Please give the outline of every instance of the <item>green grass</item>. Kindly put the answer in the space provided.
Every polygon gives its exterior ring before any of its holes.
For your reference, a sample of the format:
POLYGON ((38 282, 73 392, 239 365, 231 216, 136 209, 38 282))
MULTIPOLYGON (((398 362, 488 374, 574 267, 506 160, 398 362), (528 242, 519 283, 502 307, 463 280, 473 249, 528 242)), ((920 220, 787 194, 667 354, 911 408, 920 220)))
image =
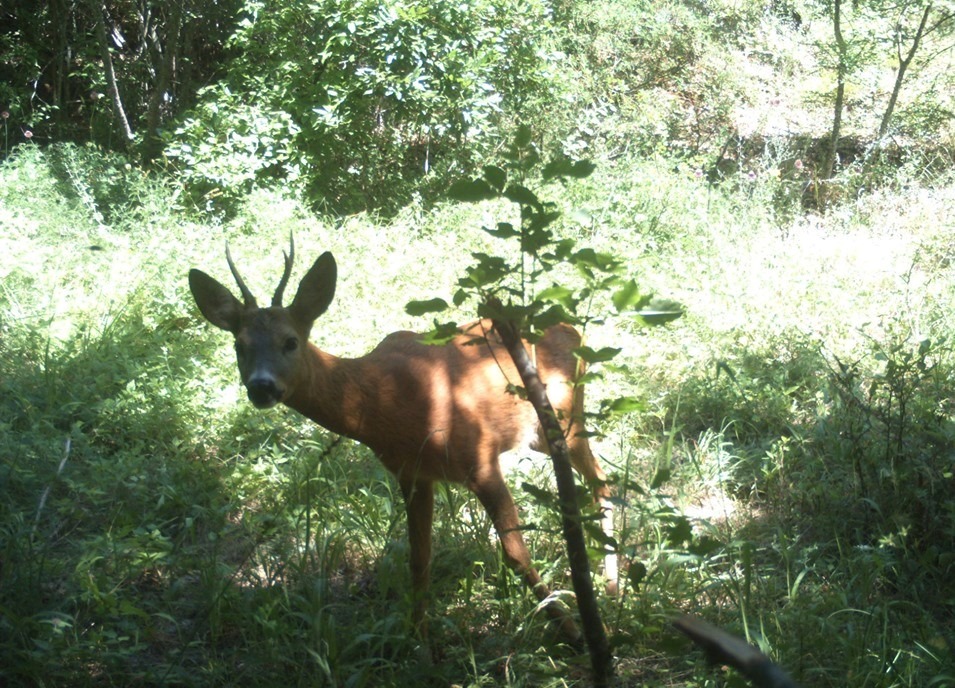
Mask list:
MULTIPOLYGON (((644 401, 642 412, 600 421, 596 450, 617 484, 619 550, 630 564, 621 598, 600 597, 622 686, 687 687, 742 686, 739 676, 707 662, 668 626, 675 613, 693 613, 757 643, 806 687, 955 687, 955 359, 951 326, 955 303, 955 243, 952 239, 951 81, 941 61, 914 71, 901 95, 899 134, 883 157, 843 168, 822 213, 812 167, 830 122, 832 69, 820 68, 818 46, 832 30, 815 6, 794 2, 806 23, 791 27, 756 2, 707 2, 706 13, 685 3, 558 4, 567 27, 566 104, 544 128, 568 150, 599 163, 591 178, 544 193, 586 213, 563 228, 569 236, 625 259, 641 287, 687 305, 687 315, 664 328, 646 329, 620 318, 587 329, 591 345, 621 347, 618 365, 588 389, 591 411, 604 399, 628 394, 644 401), (729 176, 713 184, 715 166, 729 176)), ((298 277, 324 249, 335 252, 340 272, 336 300, 312 331, 313 340, 336 355, 363 355, 390 331, 431 327, 403 310, 409 300, 452 297, 472 251, 515 251, 480 232, 507 209, 419 199, 385 217, 317 215, 288 190, 260 189, 233 199, 228 216, 209 216, 177 178, 148 173, 91 147, 25 144, 0 164, 0 682, 12 686, 182 685, 187 686, 550 686, 587 685, 587 661, 556 642, 521 582, 503 566, 492 527, 474 498, 456 486, 438 490, 431 628, 435 663, 426 666, 408 632, 410 613, 404 515, 395 483, 365 448, 336 439, 285 408, 258 413, 240 391, 229 337, 202 321, 187 290, 186 272, 196 266, 229 284, 223 249, 226 239, 254 293, 272 293, 290 232, 295 234, 298 277)), ((519 484, 550 485, 545 461, 514 481, 532 552, 552 588, 570 588, 556 517, 519 484)), ((872 136, 886 93, 886 65, 853 74, 845 133, 857 144, 872 136)), ((859 36, 868 26, 855 17, 849 30, 859 36)))
MULTIPOLYGON (((489 248, 479 228, 501 210, 480 206, 410 207, 386 223, 366 215, 339 219, 312 216, 293 200, 265 192, 253 195, 227 224, 210 224, 177 204, 175 189, 83 150, 26 153, 3 164, 0 211, 13 232, 4 239, 0 324, 0 671, 7 685, 569 685, 587 681, 586 663, 553 642, 528 593, 502 565, 491 527, 473 497, 456 487, 438 492, 432 635, 438 662, 426 668, 409 638, 404 518, 395 484, 364 448, 334 439, 288 410, 256 413, 239 391, 228 337, 203 323, 188 295, 185 273, 194 266, 226 279, 223 242, 227 237, 253 292, 271 293, 289 231, 295 231, 300 273, 322 249, 335 251, 342 273, 336 300, 312 336, 334 354, 360 355, 393 329, 430 326, 402 311, 407 300, 449 295, 472 250, 489 248), (66 184, 55 156, 73 155, 77 169, 109 167, 136 201, 106 213, 108 201, 73 175, 66 184), (151 208, 148 223, 131 220, 144 208, 151 208)), ((623 685, 716 686, 726 682, 668 628, 667 616, 685 610, 756 641, 806 686, 941 686, 955 683, 953 611, 953 352, 947 335, 955 298, 947 215, 955 190, 949 183, 914 194, 875 193, 820 217, 799 216, 786 225, 767 215, 760 185, 719 191, 663 160, 616 159, 570 193, 595 221, 567 231, 628 258, 641 285, 687 304, 687 317, 663 329, 643 330, 621 321, 590 330, 594 344, 622 346, 624 366, 591 388, 591 400, 624 392, 645 398, 646 412, 606 422, 597 449, 620 482, 619 547, 634 564, 622 599, 602 599, 623 685)), ((540 570, 558 589, 569 587, 555 517, 517 488, 540 570)))

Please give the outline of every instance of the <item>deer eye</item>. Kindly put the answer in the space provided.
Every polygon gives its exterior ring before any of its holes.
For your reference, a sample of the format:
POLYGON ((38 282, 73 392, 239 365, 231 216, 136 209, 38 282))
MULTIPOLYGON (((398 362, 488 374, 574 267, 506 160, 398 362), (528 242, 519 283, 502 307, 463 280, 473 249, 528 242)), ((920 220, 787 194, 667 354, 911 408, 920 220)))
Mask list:
POLYGON ((298 347, 298 339, 295 337, 290 337, 285 341, 283 349, 286 353, 290 353, 295 351, 298 347))

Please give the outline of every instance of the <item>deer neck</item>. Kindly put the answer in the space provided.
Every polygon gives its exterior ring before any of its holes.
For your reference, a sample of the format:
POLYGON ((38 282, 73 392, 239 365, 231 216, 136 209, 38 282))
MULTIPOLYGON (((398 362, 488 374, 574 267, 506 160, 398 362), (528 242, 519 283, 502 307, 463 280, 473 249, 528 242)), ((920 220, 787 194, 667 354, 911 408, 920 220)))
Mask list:
POLYGON ((286 405, 331 431, 361 441, 365 440, 366 412, 369 406, 368 391, 369 380, 364 379, 360 359, 338 358, 321 350, 309 342, 303 374, 292 392, 285 401, 286 405))

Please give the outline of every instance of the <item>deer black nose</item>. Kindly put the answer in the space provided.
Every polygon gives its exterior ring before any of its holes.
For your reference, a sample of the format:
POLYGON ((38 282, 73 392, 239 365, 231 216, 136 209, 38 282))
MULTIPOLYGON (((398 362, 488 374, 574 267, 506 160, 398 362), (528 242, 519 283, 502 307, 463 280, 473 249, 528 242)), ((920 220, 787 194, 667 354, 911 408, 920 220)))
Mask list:
POLYGON ((250 379, 246 384, 248 397, 255 407, 264 409, 270 408, 280 402, 284 393, 283 388, 278 385, 274 378, 266 376, 257 376, 250 379))

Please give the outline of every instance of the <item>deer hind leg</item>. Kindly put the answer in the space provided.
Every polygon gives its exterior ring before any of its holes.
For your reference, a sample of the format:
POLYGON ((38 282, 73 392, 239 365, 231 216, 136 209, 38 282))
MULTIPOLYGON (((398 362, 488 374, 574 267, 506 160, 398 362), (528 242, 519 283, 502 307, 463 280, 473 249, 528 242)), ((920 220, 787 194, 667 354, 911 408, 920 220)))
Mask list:
POLYGON ((423 640, 427 640, 427 611, 430 582, 434 496, 433 482, 427 481, 401 480, 400 484, 405 501, 408 523, 412 588, 412 620, 415 632, 423 640))
POLYGON ((537 598, 542 602, 547 602, 545 609, 566 639, 576 644, 580 642, 580 631, 566 608, 557 601, 550 599, 552 594, 532 564, 530 554, 521 533, 517 507, 499 469, 495 467, 472 479, 469 485, 492 519, 503 549, 505 563, 513 570, 522 576, 537 598))
MULTIPOLYGON (((566 441, 572 464, 585 481, 594 491, 595 502, 599 504, 602 512, 601 521, 601 528, 608 541, 612 541, 614 536, 612 492, 606 481, 606 475, 593 455, 587 437, 580 434, 585 430, 582 419, 583 415, 583 386, 576 386, 573 395, 573 410, 567 430, 566 441)), ((604 544, 605 553, 604 560, 604 575, 607 581, 606 592, 610 595, 616 595, 618 590, 618 565, 616 551, 604 544)))

